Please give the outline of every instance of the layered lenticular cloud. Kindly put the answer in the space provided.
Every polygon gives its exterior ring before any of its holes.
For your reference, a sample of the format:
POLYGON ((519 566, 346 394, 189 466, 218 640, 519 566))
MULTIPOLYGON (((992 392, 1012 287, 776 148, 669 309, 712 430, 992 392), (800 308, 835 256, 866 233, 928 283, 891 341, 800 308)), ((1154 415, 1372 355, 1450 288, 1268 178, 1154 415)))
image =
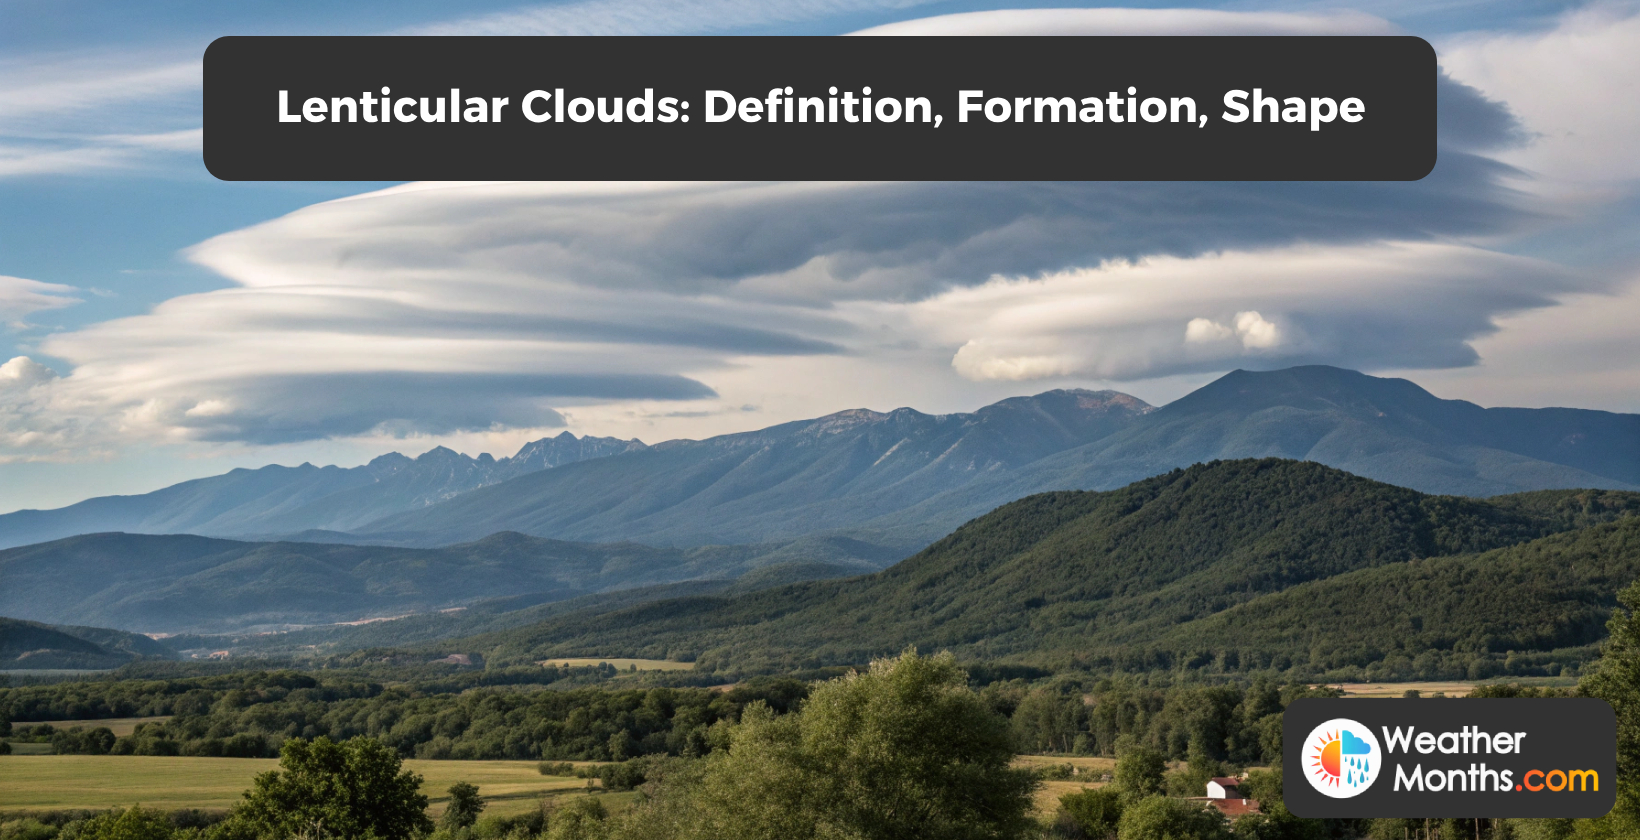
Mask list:
MULTIPOLYGON (((15 375, 0 402, 0 457, 64 456, 87 440, 134 439, 283 443, 374 434, 450 434, 475 430, 546 428, 619 414, 747 422, 746 409, 771 405, 762 423, 854 406, 915 403, 908 389, 959 394, 1095 381, 1116 382, 1315 362, 1374 370, 1471 367, 1500 322, 1554 306, 1563 296, 1611 293, 1604 275, 1489 250, 1486 245, 1542 224, 1557 210, 1517 188, 1534 174, 1498 159, 1537 142, 1502 90, 1479 91, 1445 75, 1439 81, 1441 161, 1418 183, 522 183, 418 184, 322 204, 203 242, 186 256, 233 282, 231 288, 172 299, 151 312, 49 337, 39 349, 72 368, 61 378, 26 358, 7 363, 15 375)), ((1370 16, 1123 10, 992 12, 905 24, 891 31, 1391 32, 1370 16)))
POLYGON ((999 278, 979 287, 953 291, 913 306, 913 320, 924 331, 961 345, 951 360, 955 371, 970 380, 1031 380, 1057 376, 1122 381, 1177 374, 1307 364, 1403 369, 1466 366, 1479 359, 1469 341, 1493 332, 1493 319, 1502 314, 1551 305, 1556 294, 1589 287, 1591 279, 1548 263, 1450 244, 1399 243, 1327 248, 1304 246, 1264 251, 1227 252, 1190 259, 1158 257, 1024 279, 999 278))

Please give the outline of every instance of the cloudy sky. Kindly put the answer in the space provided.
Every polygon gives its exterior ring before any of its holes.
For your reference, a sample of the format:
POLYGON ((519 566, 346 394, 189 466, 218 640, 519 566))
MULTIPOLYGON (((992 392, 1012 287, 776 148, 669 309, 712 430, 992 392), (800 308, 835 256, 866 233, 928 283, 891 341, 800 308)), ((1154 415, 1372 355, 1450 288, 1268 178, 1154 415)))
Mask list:
POLYGON ((659 440, 738 431, 854 407, 965 411, 1006 396, 1064 387, 1116 388, 1162 404, 1230 369, 1322 363, 1411 378, 1438 394, 1490 404, 1640 410, 1640 3, 1629 2, 1230 2, 1191 8, 1010 8, 993 3, 902 0, 581 0, 559 3, 436 3, 137 4, 0 0, 0 511, 57 505, 265 463, 358 463, 390 449, 415 454, 437 445, 508 455, 525 441, 558 431, 659 440), (1420 34, 1440 55, 1440 164, 1417 183, 514 183, 219 183, 200 165, 199 60, 206 43, 223 34, 850 34, 1420 34))

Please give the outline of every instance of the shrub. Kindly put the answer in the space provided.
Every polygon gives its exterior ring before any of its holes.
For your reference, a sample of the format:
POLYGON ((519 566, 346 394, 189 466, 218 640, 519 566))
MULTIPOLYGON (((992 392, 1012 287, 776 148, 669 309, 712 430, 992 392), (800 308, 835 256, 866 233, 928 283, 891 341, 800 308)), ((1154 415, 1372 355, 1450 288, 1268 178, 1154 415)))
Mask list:
POLYGON ((1138 800, 1124 807, 1118 825, 1117 837, 1122 840, 1218 840, 1227 834, 1222 816, 1216 811, 1188 801, 1156 795, 1138 800))
POLYGON ((466 828, 474 824, 486 805, 479 793, 478 787, 466 782, 457 782, 448 789, 451 800, 441 818, 440 825, 445 828, 454 829, 466 828))
POLYGON ((1058 822, 1062 825, 1068 822, 1081 836, 1095 840, 1105 840, 1115 836, 1123 812, 1123 802, 1120 793, 1111 786, 1065 794, 1060 799, 1060 817, 1058 822))

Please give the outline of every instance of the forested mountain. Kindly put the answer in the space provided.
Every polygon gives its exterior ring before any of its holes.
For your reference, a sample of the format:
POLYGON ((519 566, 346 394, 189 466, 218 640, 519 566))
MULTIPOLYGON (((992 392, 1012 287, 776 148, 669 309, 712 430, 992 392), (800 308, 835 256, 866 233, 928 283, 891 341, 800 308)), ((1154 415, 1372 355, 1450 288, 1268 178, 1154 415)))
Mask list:
POLYGON ((747 572, 820 558, 833 567, 798 570, 790 579, 856 573, 888 564, 895 555, 854 542, 813 540, 794 544, 663 549, 636 544, 578 544, 502 532, 473 543, 433 549, 284 542, 245 542, 186 535, 135 535, 114 533, 90 535, 0 551, 0 614, 59 623, 89 623, 152 632, 223 632, 352 621, 456 608, 487 599, 528 594, 534 604, 592 593, 686 580, 734 578, 747 572))
POLYGON ((143 495, 98 497, 60 509, 20 511, 0 516, 0 548, 37 543, 79 534, 120 531, 135 533, 191 533, 220 536, 293 533, 310 530, 347 531, 394 513, 421 509, 470 490, 548 468, 643 448, 642 442, 590 437, 578 438, 568 433, 526 444, 515 456, 498 460, 486 454, 473 459, 440 446, 413 459, 397 453, 383 455, 360 467, 269 466, 254 470, 237 469, 223 475, 186 482, 143 495))
POLYGON ((1468 676, 1480 679, 1555 660, 1553 653, 1595 644, 1604 637, 1615 603, 1614 594, 1640 577, 1640 517, 1632 517, 1479 554, 1432 558, 1357 571, 1293 587, 1143 639, 1133 633, 1113 636, 1113 641, 1132 643, 1145 659, 1227 655, 1235 666, 1242 657, 1302 657, 1319 650, 1318 665, 1325 669, 1382 662, 1389 675, 1416 674, 1424 660, 1438 659, 1446 652, 1493 654, 1496 658, 1479 661, 1468 676))
POLYGON ((172 649, 146 636, 98 627, 60 626, 0 617, 0 670, 63 669, 99 669, 116 668, 137 659, 174 659, 178 656, 172 649))
POLYGON ((1361 478, 1313 463, 1265 459, 1218 462, 1170 472, 1111 492, 1055 492, 1022 499, 968 523, 920 553, 882 572, 848 580, 809 582, 732 597, 693 597, 559 616, 533 626, 452 642, 439 649, 483 651, 494 661, 549 655, 638 656, 695 659, 736 669, 776 669, 854 663, 908 646, 954 650, 966 658, 1134 670, 1190 666, 1326 669, 1339 662, 1365 665, 1401 656, 1413 661, 1429 649, 1442 674, 1480 659, 1503 661, 1512 644, 1522 653, 1590 643, 1600 636, 1590 617, 1614 606, 1616 590, 1640 574, 1640 548, 1634 539, 1640 494, 1609 491, 1541 492, 1488 500, 1433 496, 1361 478), (1365 636, 1351 618, 1317 619, 1306 609, 1306 584, 1336 603, 1346 592, 1382 628, 1428 626, 1399 643, 1391 630, 1365 636), (1418 576, 1441 573, 1441 592, 1418 576))

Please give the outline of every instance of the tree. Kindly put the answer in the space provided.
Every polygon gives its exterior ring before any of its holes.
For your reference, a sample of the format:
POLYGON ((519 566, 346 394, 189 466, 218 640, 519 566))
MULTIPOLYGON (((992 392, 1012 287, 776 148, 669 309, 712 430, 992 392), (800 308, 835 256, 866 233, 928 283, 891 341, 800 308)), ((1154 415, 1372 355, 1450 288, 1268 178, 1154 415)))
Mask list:
POLYGON ((465 828, 473 825, 485 807, 485 802, 479 794, 479 787, 465 782, 457 782, 448 789, 451 800, 440 820, 442 827, 453 829, 465 828))
POLYGON ((1105 787, 1064 794, 1060 799, 1060 821, 1069 820, 1081 834, 1093 840, 1106 840, 1115 836, 1123 809, 1122 797, 1114 788, 1105 787))
POLYGON ((607 836, 608 822, 608 811, 598 798, 588 796, 575 799, 565 806, 554 811, 551 815, 544 840, 599 840, 607 836))
POLYGON ((400 840, 434 829, 425 812, 429 799, 418 792, 423 778, 409 771, 401 771, 400 755, 372 738, 356 738, 340 743, 321 737, 309 742, 294 739, 284 742, 279 769, 258 775, 224 828, 226 837, 289 837, 300 834, 310 838, 377 838, 381 840, 400 840))
POLYGON ((1046 752, 1069 753, 1074 751, 1077 736, 1085 730, 1086 711, 1080 696, 1066 696, 1054 691, 1040 690, 1026 695, 1020 702, 1010 719, 1022 749, 1031 752, 1046 752))
POLYGON ((1218 840, 1226 835, 1223 818, 1217 812, 1187 801, 1156 795, 1141 799, 1124 807, 1118 827, 1118 840, 1218 840))
POLYGON ((916 837, 931 840, 1002 840, 1022 836, 1034 827, 1028 815, 1036 779, 1030 771, 1010 767, 1014 748, 1008 724, 967 687, 967 677, 948 653, 925 658, 910 650, 899 657, 873 662, 869 670, 819 684, 799 711, 779 717, 763 702, 746 707, 725 751, 715 752, 698 767, 663 780, 655 803, 637 811, 619 836, 754 840, 818 837, 869 840, 916 837))
POLYGON ((1620 593, 1619 600, 1629 610, 1618 609, 1608 624, 1610 636, 1595 672, 1581 680, 1580 693, 1605 700, 1615 710, 1617 721, 1617 805, 1615 809, 1631 816, 1640 816, 1640 623, 1630 611, 1640 610, 1640 583, 1635 583, 1620 593))
POLYGON ((1188 755, 1187 768, 1165 774, 1165 790, 1170 796, 1185 797, 1196 797, 1205 795, 1207 782, 1215 777, 1229 774, 1223 763, 1212 759, 1193 745, 1188 755))
POLYGON ((1165 769, 1165 758, 1159 753, 1143 746, 1128 746, 1118 757, 1113 777, 1113 785, 1124 797, 1135 800, 1160 792, 1163 785, 1165 769))
POLYGON ((78 834, 78 840, 170 840, 174 833, 171 823, 162 812, 139 807, 117 810, 99 815, 87 821, 78 834))

